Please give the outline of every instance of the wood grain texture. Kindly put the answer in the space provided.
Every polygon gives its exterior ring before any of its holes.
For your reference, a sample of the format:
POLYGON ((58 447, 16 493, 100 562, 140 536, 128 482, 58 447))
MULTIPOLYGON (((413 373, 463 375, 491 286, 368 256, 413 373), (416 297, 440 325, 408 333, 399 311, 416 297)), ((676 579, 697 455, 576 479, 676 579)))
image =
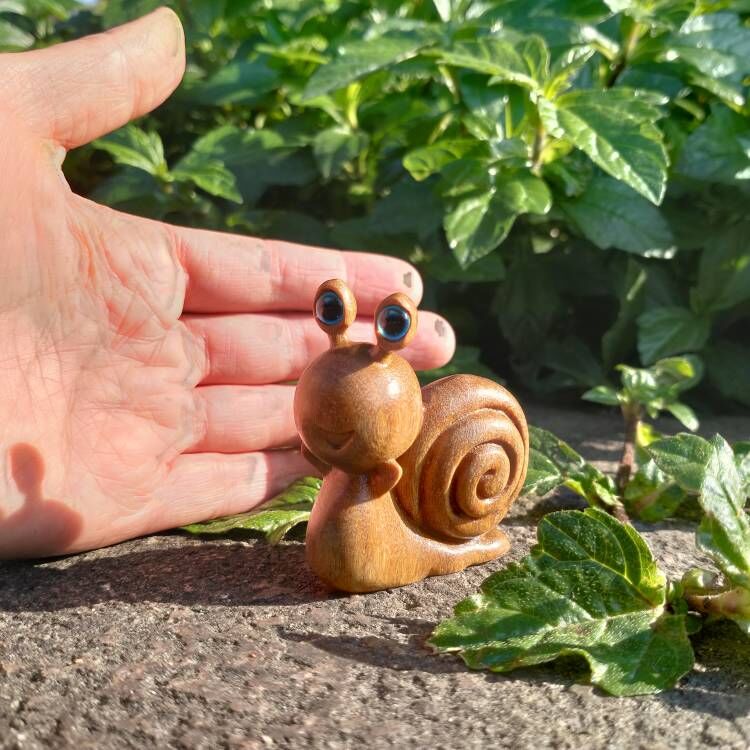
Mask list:
POLYGON ((523 411, 513 395, 495 382, 473 375, 453 375, 421 388, 412 367, 395 352, 407 344, 416 331, 417 311, 411 300, 403 294, 392 295, 380 304, 376 317, 376 345, 348 342, 345 329, 353 322, 353 297, 342 280, 331 280, 320 286, 312 312, 331 339, 331 349, 313 361, 301 376, 295 393, 294 414, 304 451, 324 471, 324 481, 309 521, 306 542, 307 561, 315 573, 331 586, 344 591, 367 592, 406 585, 432 575, 449 574, 498 557, 509 550, 508 538, 497 526, 523 486, 528 463, 528 431, 523 411), (343 314, 329 325, 319 317, 318 298, 333 291, 339 295, 343 314))

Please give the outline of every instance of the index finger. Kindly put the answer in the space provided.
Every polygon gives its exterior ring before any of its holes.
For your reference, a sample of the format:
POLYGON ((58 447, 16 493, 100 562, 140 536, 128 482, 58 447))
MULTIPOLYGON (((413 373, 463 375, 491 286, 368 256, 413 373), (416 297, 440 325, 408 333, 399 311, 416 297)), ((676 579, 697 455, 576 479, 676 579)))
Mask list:
POLYGON ((418 304, 422 296, 423 286, 418 272, 411 264, 400 259, 368 253, 339 251, 273 240, 267 240, 205 230, 174 227, 178 243, 179 257, 188 277, 184 308, 186 312, 205 313, 224 313, 309 310, 316 290, 323 281, 333 278, 340 278, 347 282, 357 298, 358 309, 365 314, 372 314, 383 298, 396 291, 405 292, 418 304))

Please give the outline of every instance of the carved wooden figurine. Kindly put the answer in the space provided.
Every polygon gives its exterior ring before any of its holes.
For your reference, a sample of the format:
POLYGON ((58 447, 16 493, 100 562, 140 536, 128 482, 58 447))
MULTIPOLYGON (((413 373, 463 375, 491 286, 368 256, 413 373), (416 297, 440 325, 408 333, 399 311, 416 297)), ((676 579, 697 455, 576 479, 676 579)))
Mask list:
POLYGON ((416 333, 417 311, 409 296, 399 293, 387 297, 378 307, 375 319, 377 344, 348 342, 345 331, 356 318, 356 301, 342 280, 330 280, 321 285, 314 301, 314 317, 330 338, 331 348, 311 363, 301 376, 295 393, 294 416, 306 456, 323 471, 325 479, 310 518, 306 540, 307 561, 316 574, 333 587, 352 592, 365 592, 401 586, 430 576, 452 573, 502 555, 510 548, 506 535, 497 526, 521 490, 528 466, 528 428, 520 405, 506 389, 489 380, 471 375, 452 375, 421 388, 412 367, 395 351, 406 346, 416 333))

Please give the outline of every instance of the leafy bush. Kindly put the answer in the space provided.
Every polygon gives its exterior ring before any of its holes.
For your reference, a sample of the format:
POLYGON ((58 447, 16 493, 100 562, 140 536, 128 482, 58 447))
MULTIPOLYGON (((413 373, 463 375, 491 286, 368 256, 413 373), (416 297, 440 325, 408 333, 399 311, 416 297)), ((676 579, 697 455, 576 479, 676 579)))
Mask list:
MULTIPOLYGON (((416 262, 427 278, 427 305, 439 308, 457 328, 460 342, 480 349, 484 363, 541 393, 602 385, 618 361, 647 366, 674 354, 695 353, 705 360, 704 393, 750 406, 750 350, 745 333, 750 312, 750 216, 747 211, 750 170, 750 122, 745 83, 750 70, 750 3, 746 0, 442 0, 431 1, 279 0, 264 2, 197 1, 172 3, 185 22, 190 66, 180 90, 153 116, 70 156, 65 168, 76 189, 112 206, 172 221, 313 243, 393 253, 416 262)), ((69 0, 0 0, 0 48, 18 49, 76 36, 140 15, 158 4, 152 0, 112 0, 87 10, 69 0)))

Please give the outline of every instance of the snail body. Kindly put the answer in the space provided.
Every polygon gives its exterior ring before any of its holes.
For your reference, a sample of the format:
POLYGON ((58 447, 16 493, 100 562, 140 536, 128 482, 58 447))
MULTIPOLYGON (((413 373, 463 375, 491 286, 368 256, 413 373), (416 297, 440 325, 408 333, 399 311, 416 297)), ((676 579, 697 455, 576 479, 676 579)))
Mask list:
POLYGON ((306 558, 313 571, 328 584, 343 591, 366 592, 406 585, 429 576, 452 573, 498 557, 509 549, 508 538, 497 526, 522 488, 528 463, 528 430, 522 409, 510 392, 493 381, 473 375, 452 375, 421 388, 412 367, 395 352, 407 344, 416 332, 417 310, 406 294, 390 295, 376 311, 376 345, 348 342, 345 331, 356 315, 356 301, 342 280, 325 281, 317 292, 313 315, 331 340, 332 348, 313 361, 301 376, 295 393, 294 414, 306 457, 323 471, 324 481, 310 518, 306 538, 306 558))

